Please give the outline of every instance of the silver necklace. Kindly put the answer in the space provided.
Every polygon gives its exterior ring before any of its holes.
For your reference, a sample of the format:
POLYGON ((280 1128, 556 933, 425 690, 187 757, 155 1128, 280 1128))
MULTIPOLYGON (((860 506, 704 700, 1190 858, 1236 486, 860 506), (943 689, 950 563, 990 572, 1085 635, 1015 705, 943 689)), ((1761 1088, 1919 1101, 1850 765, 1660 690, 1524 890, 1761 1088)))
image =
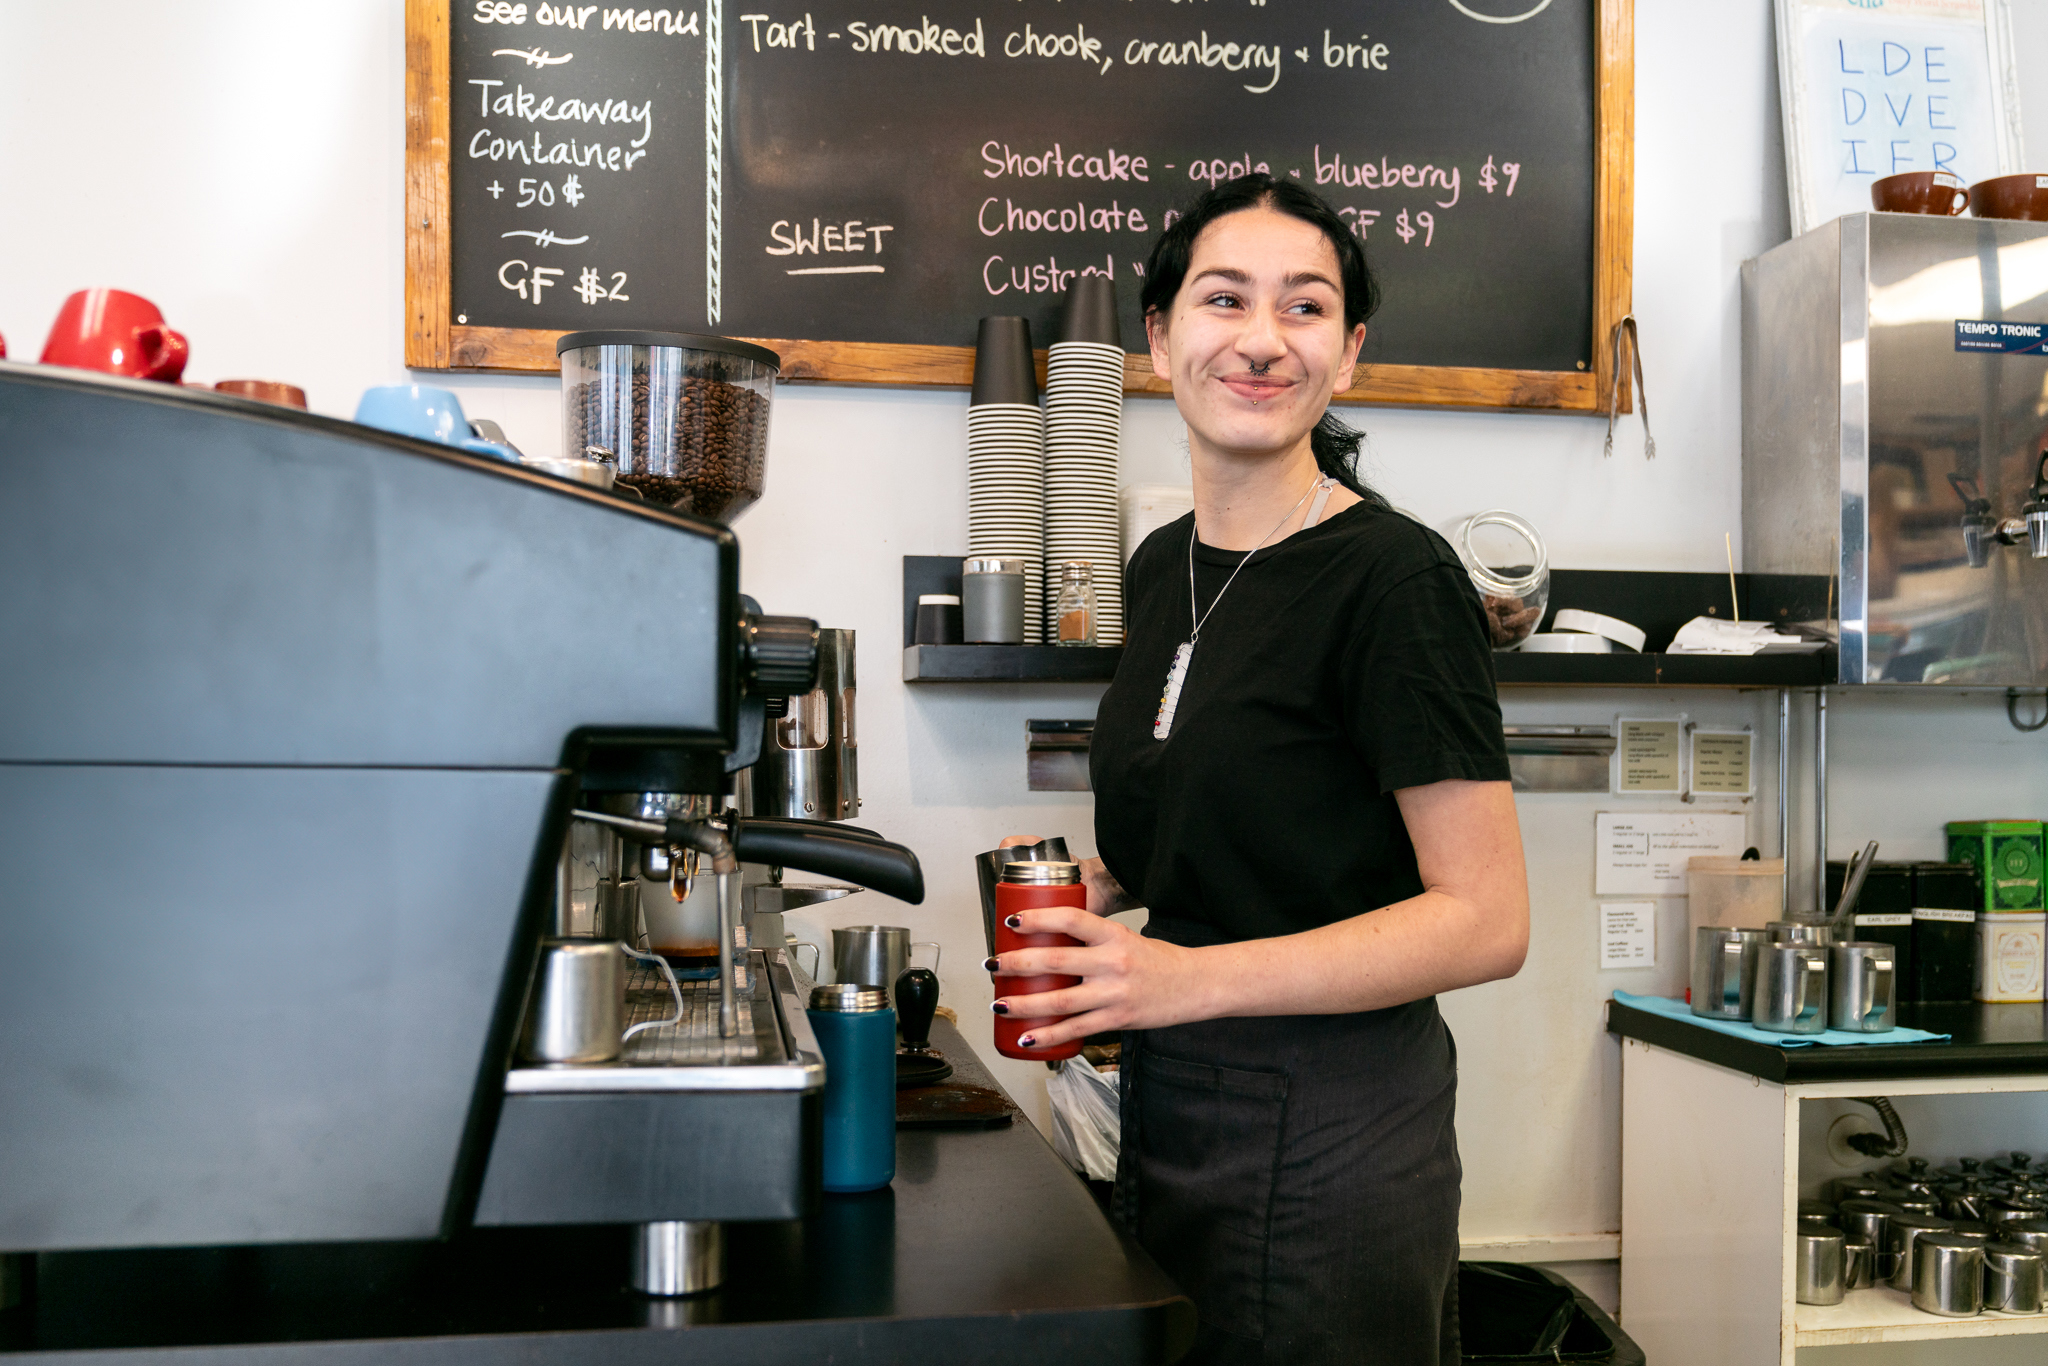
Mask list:
POLYGON ((1328 481, 1325 476, 1319 476, 1258 544, 1240 560, 1208 609, 1197 617, 1195 602, 1194 552, 1197 530, 1192 518, 1188 550, 1191 632, 1189 638, 1177 648, 1166 681, 1153 731, 1154 739, 1163 741, 1168 738, 1189 665, 1202 628, 1245 565, 1301 508, 1315 490, 1328 481))

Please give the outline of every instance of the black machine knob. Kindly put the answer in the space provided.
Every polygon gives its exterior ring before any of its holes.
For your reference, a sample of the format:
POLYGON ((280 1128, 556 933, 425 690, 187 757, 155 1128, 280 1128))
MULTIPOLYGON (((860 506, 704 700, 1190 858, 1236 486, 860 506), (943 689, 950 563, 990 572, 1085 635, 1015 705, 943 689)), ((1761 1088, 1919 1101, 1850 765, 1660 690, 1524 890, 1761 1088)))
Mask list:
POLYGON ((763 615, 749 612, 742 616, 740 643, 743 687, 751 694, 764 697, 785 697, 809 693, 816 685, 819 666, 819 626, 815 620, 800 617, 763 615))

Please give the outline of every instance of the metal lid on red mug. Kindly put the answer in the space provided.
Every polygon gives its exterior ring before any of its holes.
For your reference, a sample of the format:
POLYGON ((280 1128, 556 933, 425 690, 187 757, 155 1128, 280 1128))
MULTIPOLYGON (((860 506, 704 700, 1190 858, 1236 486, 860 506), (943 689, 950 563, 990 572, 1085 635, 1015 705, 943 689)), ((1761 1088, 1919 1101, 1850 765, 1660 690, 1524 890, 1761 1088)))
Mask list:
POLYGON ((1006 863, 1003 867, 1000 880, 1014 885, 1071 885, 1080 882, 1080 870, 1077 862, 1030 861, 1006 863))

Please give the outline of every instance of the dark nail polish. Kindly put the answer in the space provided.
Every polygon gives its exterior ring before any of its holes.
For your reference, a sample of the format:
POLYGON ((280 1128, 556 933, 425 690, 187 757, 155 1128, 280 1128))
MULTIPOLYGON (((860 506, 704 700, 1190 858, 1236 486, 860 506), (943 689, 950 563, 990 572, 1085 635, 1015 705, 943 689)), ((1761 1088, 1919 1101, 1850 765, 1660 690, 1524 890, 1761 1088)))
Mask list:
POLYGON ((1019 1045, 1028 1048, 1037 1046, 1034 1037, 1027 1034, 1019 1037, 1018 1041, 1019 1045))
POLYGON ((1000 962, 997 957, 991 956, 984 960, 984 969, 994 974, 999 968, 1000 962))
POLYGON ((1012 914, 1005 919, 1004 924, 1009 928, 1016 930, 1021 930, 1021 916, 1012 914))
POLYGON ((1010 1012, 1007 1002, 1000 1000, 992 1002, 991 1009, 994 1014, 999 1015, 1006 1015, 1010 1012))

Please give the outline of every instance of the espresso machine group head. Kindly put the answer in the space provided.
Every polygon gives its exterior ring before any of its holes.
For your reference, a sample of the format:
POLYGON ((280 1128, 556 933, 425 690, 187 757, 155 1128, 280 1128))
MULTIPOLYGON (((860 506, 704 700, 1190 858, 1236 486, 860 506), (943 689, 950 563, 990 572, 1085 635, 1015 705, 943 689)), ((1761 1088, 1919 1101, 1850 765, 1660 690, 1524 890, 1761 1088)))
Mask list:
MULTIPOLYGON (((484 1223, 640 1225, 650 1289, 704 1252, 678 1240, 713 1221, 800 1217, 816 1198, 821 1062, 778 944, 755 950, 709 979, 678 983, 682 1023, 642 1031, 605 1065, 532 1066, 515 1053, 543 942, 560 931, 572 824, 696 854, 715 878, 754 858, 920 898, 922 880, 910 851, 839 827, 739 817, 727 804, 736 774, 755 760, 768 709, 816 688, 818 628, 805 618, 767 616, 738 593, 738 545, 730 529, 483 456, 210 392, 0 361, 0 634, 11 646, 0 687, 0 862, 9 872, 0 941, 0 1251, 440 1239, 484 1223)), ((626 1012, 673 1012, 662 981, 632 979, 626 1012)))

